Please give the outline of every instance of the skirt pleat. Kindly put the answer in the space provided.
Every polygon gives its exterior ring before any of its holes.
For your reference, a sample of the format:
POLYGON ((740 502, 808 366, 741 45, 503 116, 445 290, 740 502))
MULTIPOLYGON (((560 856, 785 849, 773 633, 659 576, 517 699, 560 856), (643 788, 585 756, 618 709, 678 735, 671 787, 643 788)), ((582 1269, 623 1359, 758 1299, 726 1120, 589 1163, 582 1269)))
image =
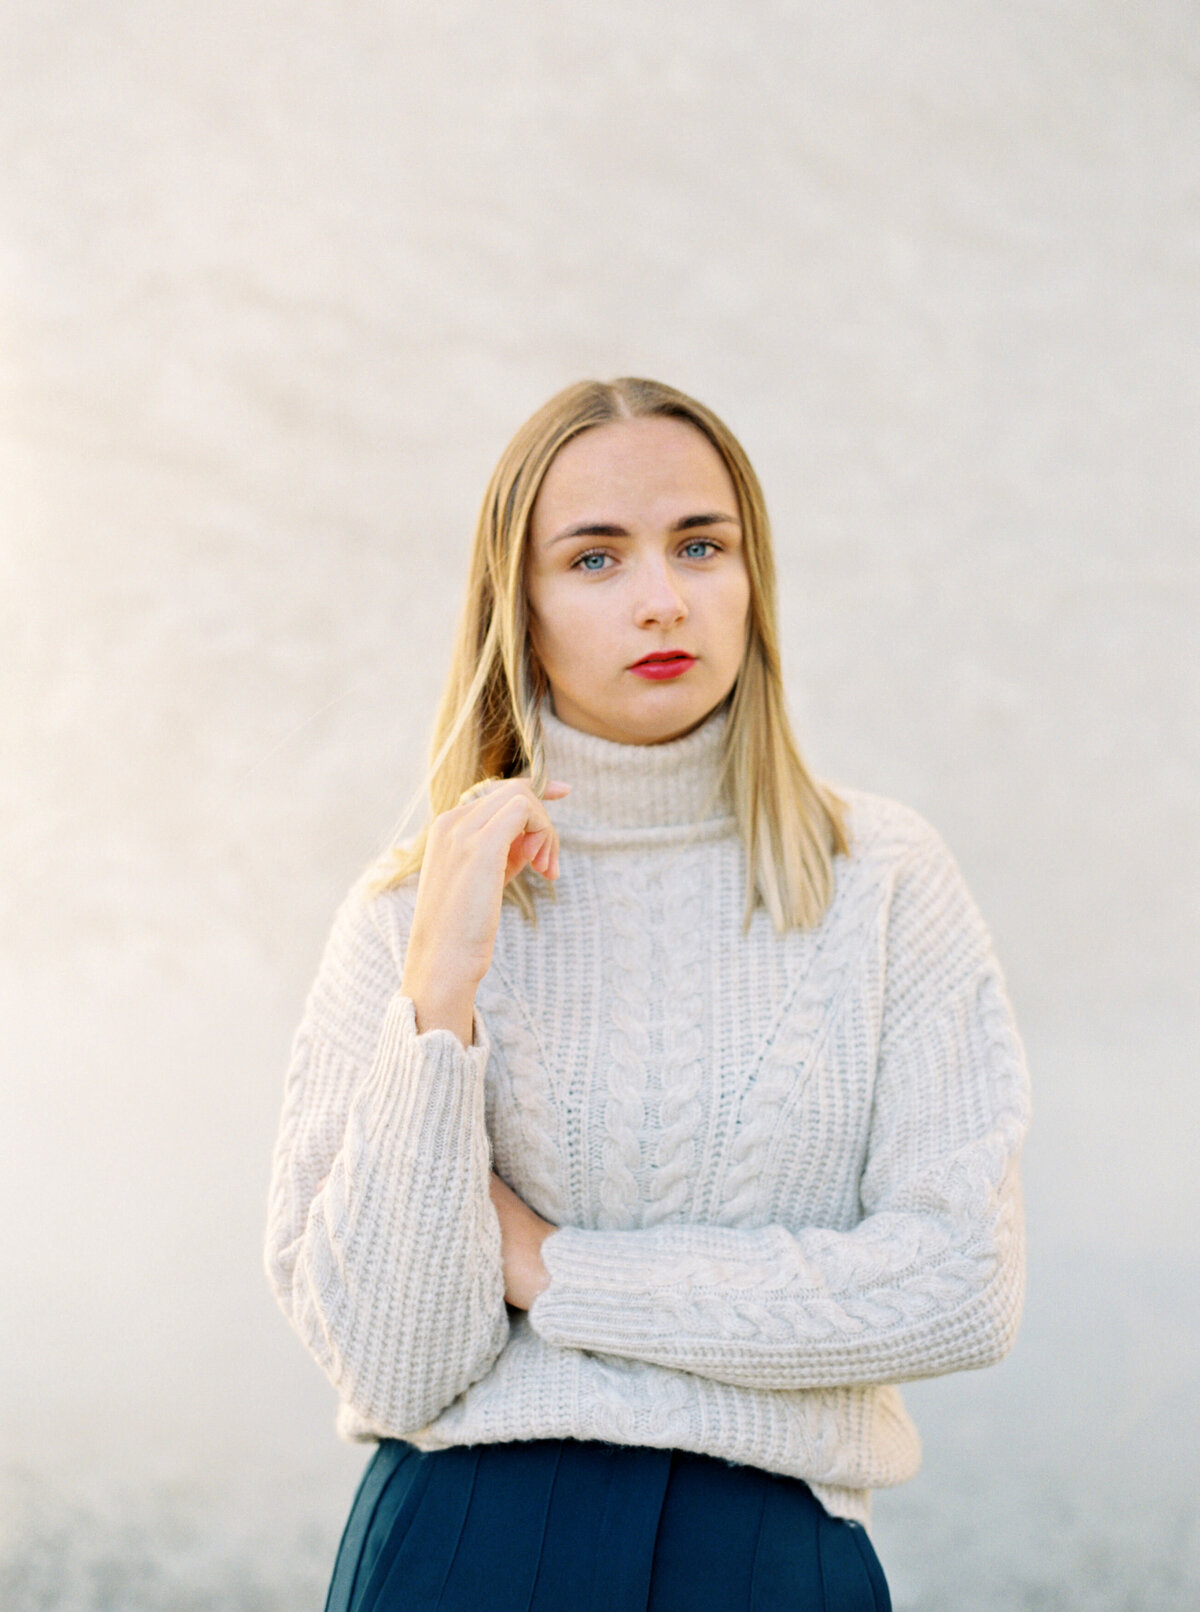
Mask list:
POLYGON ((766 1489, 762 1472, 680 1452, 676 1457, 661 1513, 648 1604, 649 1612, 689 1612, 699 1606, 747 1607, 748 1590, 752 1583, 763 1515, 766 1489))
POLYGON ((400 1441, 381 1442, 364 1473, 338 1552, 325 1612, 702 1612, 891 1612, 886 1582, 865 1529, 827 1514, 804 1482, 692 1453, 565 1440, 546 1440, 421 1452, 400 1441))
POLYGON ((660 1514, 671 1470, 671 1451, 644 1450, 633 1464, 622 1459, 623 1450, 605 1445, 562 1440, 552 1507, 542 1547, 538 1574, 528 1612, 558 1612, 569 1607, 584 1612, 646 1606, 660 1514))

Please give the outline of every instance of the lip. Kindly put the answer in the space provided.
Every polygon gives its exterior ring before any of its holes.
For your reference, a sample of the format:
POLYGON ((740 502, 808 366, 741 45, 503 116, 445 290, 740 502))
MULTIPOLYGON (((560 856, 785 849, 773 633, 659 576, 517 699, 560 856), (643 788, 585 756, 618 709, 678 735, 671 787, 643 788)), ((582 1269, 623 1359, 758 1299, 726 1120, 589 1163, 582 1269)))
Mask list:
POLYGON ((696 658, 682 651, 665 651, 649 654, 628 668, 637 675, 652 680, 666 680, 680 676, 693 666, 696 658))

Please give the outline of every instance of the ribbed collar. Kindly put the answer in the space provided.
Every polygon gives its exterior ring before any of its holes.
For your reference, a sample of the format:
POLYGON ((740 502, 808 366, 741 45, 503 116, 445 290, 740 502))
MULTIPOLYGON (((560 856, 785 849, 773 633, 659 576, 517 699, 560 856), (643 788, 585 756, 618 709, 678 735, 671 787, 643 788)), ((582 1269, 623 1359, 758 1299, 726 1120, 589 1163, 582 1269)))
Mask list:
POLYGON ((572 784, 571 795, 547 805, 563 840, 598 847, 607 843, 628 847, 640 843, 659 845, 715 837, 732 831, 735 825, 729 801, 719 784, 728 710, 720 707, 699 728, 676 740, 648 745, 618 743, 584 733, 560 721, 545 702, 541 711, 548 776, 572 784))

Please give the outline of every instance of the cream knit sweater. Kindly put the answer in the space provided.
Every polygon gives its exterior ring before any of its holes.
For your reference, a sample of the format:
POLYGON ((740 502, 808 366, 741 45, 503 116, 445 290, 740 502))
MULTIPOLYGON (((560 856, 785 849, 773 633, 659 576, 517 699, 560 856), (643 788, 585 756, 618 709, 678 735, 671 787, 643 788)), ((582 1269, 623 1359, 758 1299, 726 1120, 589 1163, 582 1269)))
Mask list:
POLYGON ((839 789, 850 808, 851 856, 836 858, 836 896, 818 929, 778 936, 761 909, 743 933, 745 860, 732 818, 715 790, 725 712, 681 739, 653 747, 617 745, 573 730, 544 713, 549 775, 572 783, 571 797, 550 807, 561 836, 561 879, 539 893, 536 927, 505 903, 492 965, 477 994, 473 1046, 440 1029, 418 1036, 412 1004, 398 990, 416 883, 370 898, 364 873, 340 909, 292 1048, 270 1198, 267 1268, 280 1304, 340 1395, 339 1431, 352 1439, 399 1435, 424 1448, 555 1436, 687 1449, 805 1478, 831 1513, 868 1520, 870 1490, 906 1480, 919 1466, 920 1445, 895 1383, 995 1362, 1011 1347, 1023 1302, 1023 1228, 1016 1163, 1029 1115, 1024 1055, 985 927, 944 842, 914 811, 875 795, 839 789), (561 1227, 542 1247, 551 1283, 528 1314, 507 1310, 488 1171, 493 1167, 541 1215, 561 1227))

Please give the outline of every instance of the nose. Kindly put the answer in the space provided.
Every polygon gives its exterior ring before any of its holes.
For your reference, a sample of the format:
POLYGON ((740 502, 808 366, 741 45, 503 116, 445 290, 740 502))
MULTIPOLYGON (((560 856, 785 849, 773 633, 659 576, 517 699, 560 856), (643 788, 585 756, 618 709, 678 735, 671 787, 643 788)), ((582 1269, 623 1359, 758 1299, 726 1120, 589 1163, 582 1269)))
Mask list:
POLYGON ((638 626, 675 626, 687 617, 687 605, 680 587, 663 558, 656 557, 645 561, 638 567, 638 587, 635 608, 635 620, 638 626))

